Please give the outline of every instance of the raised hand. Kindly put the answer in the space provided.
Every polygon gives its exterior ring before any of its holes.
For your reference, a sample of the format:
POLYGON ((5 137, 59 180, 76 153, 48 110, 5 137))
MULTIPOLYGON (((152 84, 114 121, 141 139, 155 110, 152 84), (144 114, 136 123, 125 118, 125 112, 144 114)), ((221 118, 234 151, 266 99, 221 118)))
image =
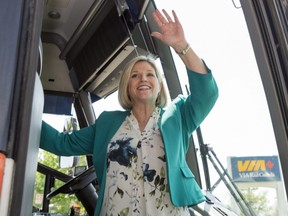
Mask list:
POLYGON ((174 21, 172 19, 165 9, 162 10, 163 14, 158 10, 154 10, 153 17, 155 21, 159 28, 160 28, 161 32, 152 32, 151 35, 156 38, 160 40, 164 43, 171 47, 177 52, 179 52, 183 50, 187 45, 188 44, 185 38, 184 32, 181 24, 174 10, 172 10, 174 21))

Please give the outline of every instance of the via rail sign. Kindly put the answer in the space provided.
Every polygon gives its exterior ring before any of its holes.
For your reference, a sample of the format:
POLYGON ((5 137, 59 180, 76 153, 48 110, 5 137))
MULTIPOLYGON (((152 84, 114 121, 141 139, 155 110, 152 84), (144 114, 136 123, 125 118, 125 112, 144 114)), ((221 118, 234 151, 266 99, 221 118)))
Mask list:
POLYGON ((277 156, 254 156, 250 157, 232 157, 230 158, 232 178, 235 182, 259 182, 266 181, 264 182, 271 181, 280 181, 281 179, 279 168, 279 161, 277 156))

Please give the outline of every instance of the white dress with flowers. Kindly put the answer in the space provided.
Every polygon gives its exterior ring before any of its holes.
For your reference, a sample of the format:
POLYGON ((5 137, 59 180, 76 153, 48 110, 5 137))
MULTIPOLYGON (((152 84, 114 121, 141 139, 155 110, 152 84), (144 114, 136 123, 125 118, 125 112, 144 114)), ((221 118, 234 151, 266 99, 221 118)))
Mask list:
POLYGON ((188 216, 190 215, 187 207, 175 207, 171 202, 168 189, 168 185, 166 171, 166 161, 164 147, 160 132, 157 124, 160 114, 160 110, 158 107, 150 118, 145 128, 142 133, 139 129, 138 123, 132 112, 125 120, 108 145, 107 173, 105 193, 100 215, 103 216, 124 216, 128 215, 155 216, 167 215, 188 216))

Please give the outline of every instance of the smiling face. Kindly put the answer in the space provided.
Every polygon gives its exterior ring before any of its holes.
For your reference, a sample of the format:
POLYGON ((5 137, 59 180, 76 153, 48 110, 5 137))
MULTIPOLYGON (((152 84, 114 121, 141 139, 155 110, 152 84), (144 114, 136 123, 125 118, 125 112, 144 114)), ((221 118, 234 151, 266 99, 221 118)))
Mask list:
POLYGON ((153 106, 155 106, 156 100, 161 88, 160 85, 158 78, 156 74, 155 70, 151 64, 145 61, 141 61, 136 63, 133 67, 129 78, 128 87, 128 92, 131 99, 134 105, 137 103, 142 103, 147 104, 153 106))

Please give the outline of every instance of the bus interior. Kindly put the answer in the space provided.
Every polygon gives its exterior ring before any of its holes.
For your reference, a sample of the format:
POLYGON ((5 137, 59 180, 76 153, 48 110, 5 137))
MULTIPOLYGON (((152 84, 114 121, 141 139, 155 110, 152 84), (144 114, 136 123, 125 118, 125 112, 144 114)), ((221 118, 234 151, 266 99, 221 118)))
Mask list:
MULTIPOLYGON (((99 107, 98 102, 117 94, 117 87, 123 66, 130 60, 139 55, 153 54, 162 68, 171 101, 183 92, 171 49, 149 35, 153 31, 157 31, 157 25, 153 22, 152 13, 157 7, 157 0, 3 0, 1 4, 0 13, 1 19, 0 48, 0 89, 1 93, 0 104, 1 111, 0 122, 0 209, 1 215, 75 215, 72 204, 65 206, 66 212, 51 212, 52 207, 57 210, 57 203, 62 199, 69 199, 73 194, 86 215, 93 215, 97 199, 97 177, 93 167, 91 155, 67 158, 55 156, 50 156, 54 161, 55 167, 51 167, 41 158, 44 153, 39 148, 39 144, 43 115, 48 122, 58 122, 55 116, 60 116, 60 126, 58 130, 83 128, 94 123, 97 117, 94 110, 99 107), (37 197, 35 193, 36 183, 43 193, 37 197), (59 181, 62 185, 55 188, 55 181, 59 181), (42 181, 37 181, 38 175, 42 176, 42 181), (65 172, 61 171, 63 167, 67 168, 65 172), (67 195, 56 199, 61 194, 67 195), (84 163, 79 166, 79 160, 84 163)), ((257 0, 253 1, 239 0, 246 21, 265 93, 276 140, 286 203, 288 194, 288 170, 284 168, 288 165, 288 60, 288 3, 284 0, 257 0)), ((256 215, 246 198, 235 184, 212 149, 204 143, 200 127, 191 138, 190 148, 187 155, 187 161, 207 199, 205 203, 189 208, 191 215, 239 215, 256 215), (219 181, 223 181, 236 205, 231 208, 213 193, 208 165, 210 160, 219 176, 219 181)), ((114 109, 114 104, 106 104, 109 108, 114 109)))

